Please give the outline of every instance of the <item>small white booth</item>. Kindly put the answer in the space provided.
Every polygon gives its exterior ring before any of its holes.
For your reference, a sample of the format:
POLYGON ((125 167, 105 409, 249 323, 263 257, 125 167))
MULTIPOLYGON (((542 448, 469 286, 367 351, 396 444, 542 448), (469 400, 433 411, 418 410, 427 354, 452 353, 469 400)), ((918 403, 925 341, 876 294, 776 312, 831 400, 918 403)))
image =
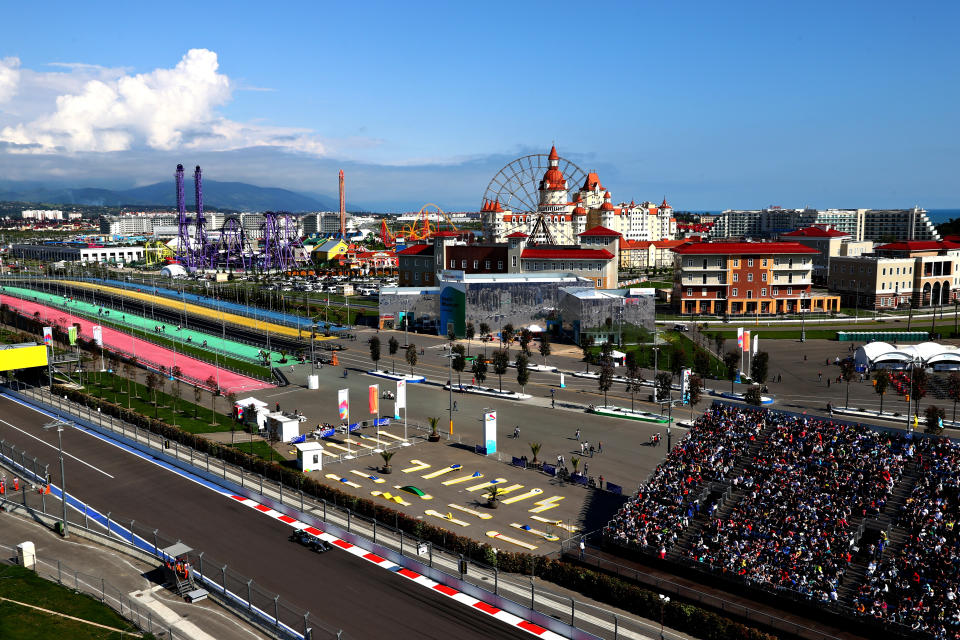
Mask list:
POLYGON ((253 397, 249 397, 236 401, 234 409, 241 422, 245 424, 256 424, 259 431, 267 428, 268 403, 261 401, 253 397))
POLYGON ((297 452, 297 460, 298 468, 303 472, 318 471, 322 470, 322 451, 323 447, 321 443, 316 441, 307 441, 295 445, 297 452))
POLYGON ((267 421, 266 428, 268 433, 275 432, 279 440, 283 442, 289 442, 299 435, 299 418, 296 416, 289 416, 281 412, 271 412, 266 415, 267 421))

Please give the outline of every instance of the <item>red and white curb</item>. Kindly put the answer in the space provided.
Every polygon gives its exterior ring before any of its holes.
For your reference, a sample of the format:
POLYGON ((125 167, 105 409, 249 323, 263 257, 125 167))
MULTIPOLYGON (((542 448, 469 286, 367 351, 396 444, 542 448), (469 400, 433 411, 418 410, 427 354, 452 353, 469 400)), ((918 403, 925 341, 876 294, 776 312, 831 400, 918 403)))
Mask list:
POLYGON ((442 594, 462 604, 473 608, 509 625, 517 627, 533 635, 550 640, 563 640, 563 636, 475 598, 394 563, 364 549, 286 515, 246 497, 231 494, 233 499, 266 515, 289 525, 293 528, 302 530, 338 548, 375 564, 383 568, 403 576, 413 582, 442 594))

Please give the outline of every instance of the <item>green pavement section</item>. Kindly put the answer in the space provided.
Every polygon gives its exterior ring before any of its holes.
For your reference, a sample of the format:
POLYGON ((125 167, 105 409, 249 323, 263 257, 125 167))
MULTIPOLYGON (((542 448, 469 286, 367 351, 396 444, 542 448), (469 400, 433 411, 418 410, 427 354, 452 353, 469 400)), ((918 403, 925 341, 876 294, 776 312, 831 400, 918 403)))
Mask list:
MULTIPOLYGON (((188 329, 178 331, 176 326, 166 325, 166 331, 157 332, 155 327, 164 325, 148 318, 130 313, 123 313, 110 307, 110 316, 99 315, 98 310, 108 308, 75 299, 69 302, 63 296, 34 290, 7 286, 4 290, 10 294, 36 300, 62 310, 83 314, 93 318, 102 318, 105 322, 117 327, 127 327, 140 330, 148 334, 174 342, 182 351, 186 346, 204 350, 203 342, 207 342, 206 348, 211 352, 217 351, 235 358, 240 358, 253 362, 260 362, 258 347, 230 340, 219 336, 188 329)), ((270 358, 274 364, 281 364, 282 354, 273 351, 270 358)))

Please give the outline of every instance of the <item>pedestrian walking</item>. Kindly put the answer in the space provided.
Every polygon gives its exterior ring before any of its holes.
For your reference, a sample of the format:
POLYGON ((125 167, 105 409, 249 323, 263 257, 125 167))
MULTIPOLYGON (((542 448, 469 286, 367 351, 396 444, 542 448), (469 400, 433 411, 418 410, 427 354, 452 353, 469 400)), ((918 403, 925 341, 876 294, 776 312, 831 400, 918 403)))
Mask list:
POLYGON ((583 538, 581 538, 579 545, 580 556, 580 560, 583 560, 585 555, 585 544, 583 538))
POLYGON ((827 382, 827 386, 829 389, 831 385, 831 381, 828 377, 827 382))
POLYGON ((603 449, 602 448, 602 441, 598 441, 597 448, 597 452, 601 454, 602 454, 603 449))
POLYGON ((595 451, 595 447, 592 445, 590 445, 589 450, 591 459, 594 455, 595 451))
POLYGON ((588 476, 589 466, 589 464, 588 463, 584 463, 584 476, 588 476))
POLYGON ((604 478, 601 474, 599 477, 599 487, 602 491, 603 487, 604 481, 604 478))
POLYGON ((513 438, 515 439, 519 439, 520 435, 520 431, 519 426, 515 426, 515 428, 513 434, 513 438))
POLYGON ((453 411, 458 411, 457 402, 458 401, 454 401, 453 404, 453 411))
POLYGON ((822 380, 822 372, 819 372, 818 370, 818 382, 821 382, 822 380))
POLYGON ((581 439, 581 432, 580 428, 577 428, 575 434, 575 439, 578 441, 582 440, 581 439))

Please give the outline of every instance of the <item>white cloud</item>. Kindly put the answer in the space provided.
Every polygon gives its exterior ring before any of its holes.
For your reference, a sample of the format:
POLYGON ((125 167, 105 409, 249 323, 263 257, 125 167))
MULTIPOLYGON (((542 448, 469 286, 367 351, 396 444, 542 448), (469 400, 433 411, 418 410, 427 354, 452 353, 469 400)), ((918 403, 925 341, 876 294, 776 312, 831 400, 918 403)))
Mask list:
POLYGON ((15 57, 9 57, 5 58, 0 58, 0 104, 9 100, 17 93, 20 79, 20 60, 15 57))
MULTIPOLYGON (((232 121, 217 113, 217 109, 231 101, 234 85, 226 75, 218 72, 219 65, 216 52, 204 49, 191 49, 173 69, 156 69, 148 73, 133 75, 82 63, 53 63, 72 72, 97 76, 86 80, 75 91, 58 95, 53 113, 25 122, 14 122, 0 129, 0 143, 6 142, 7 151, 28 153, 75 152, 113 152, 141 148, 168 150, 180 148, 219 151, 256 146, 268 146, 317 155, 324 154, 325 146, 310 130, 266 126, 232 121)), ((34 85, 66 84, 60 73, 36 74, 34 85)), ((3 95, 2 69, 0 65, 0 99, 3 95)))

